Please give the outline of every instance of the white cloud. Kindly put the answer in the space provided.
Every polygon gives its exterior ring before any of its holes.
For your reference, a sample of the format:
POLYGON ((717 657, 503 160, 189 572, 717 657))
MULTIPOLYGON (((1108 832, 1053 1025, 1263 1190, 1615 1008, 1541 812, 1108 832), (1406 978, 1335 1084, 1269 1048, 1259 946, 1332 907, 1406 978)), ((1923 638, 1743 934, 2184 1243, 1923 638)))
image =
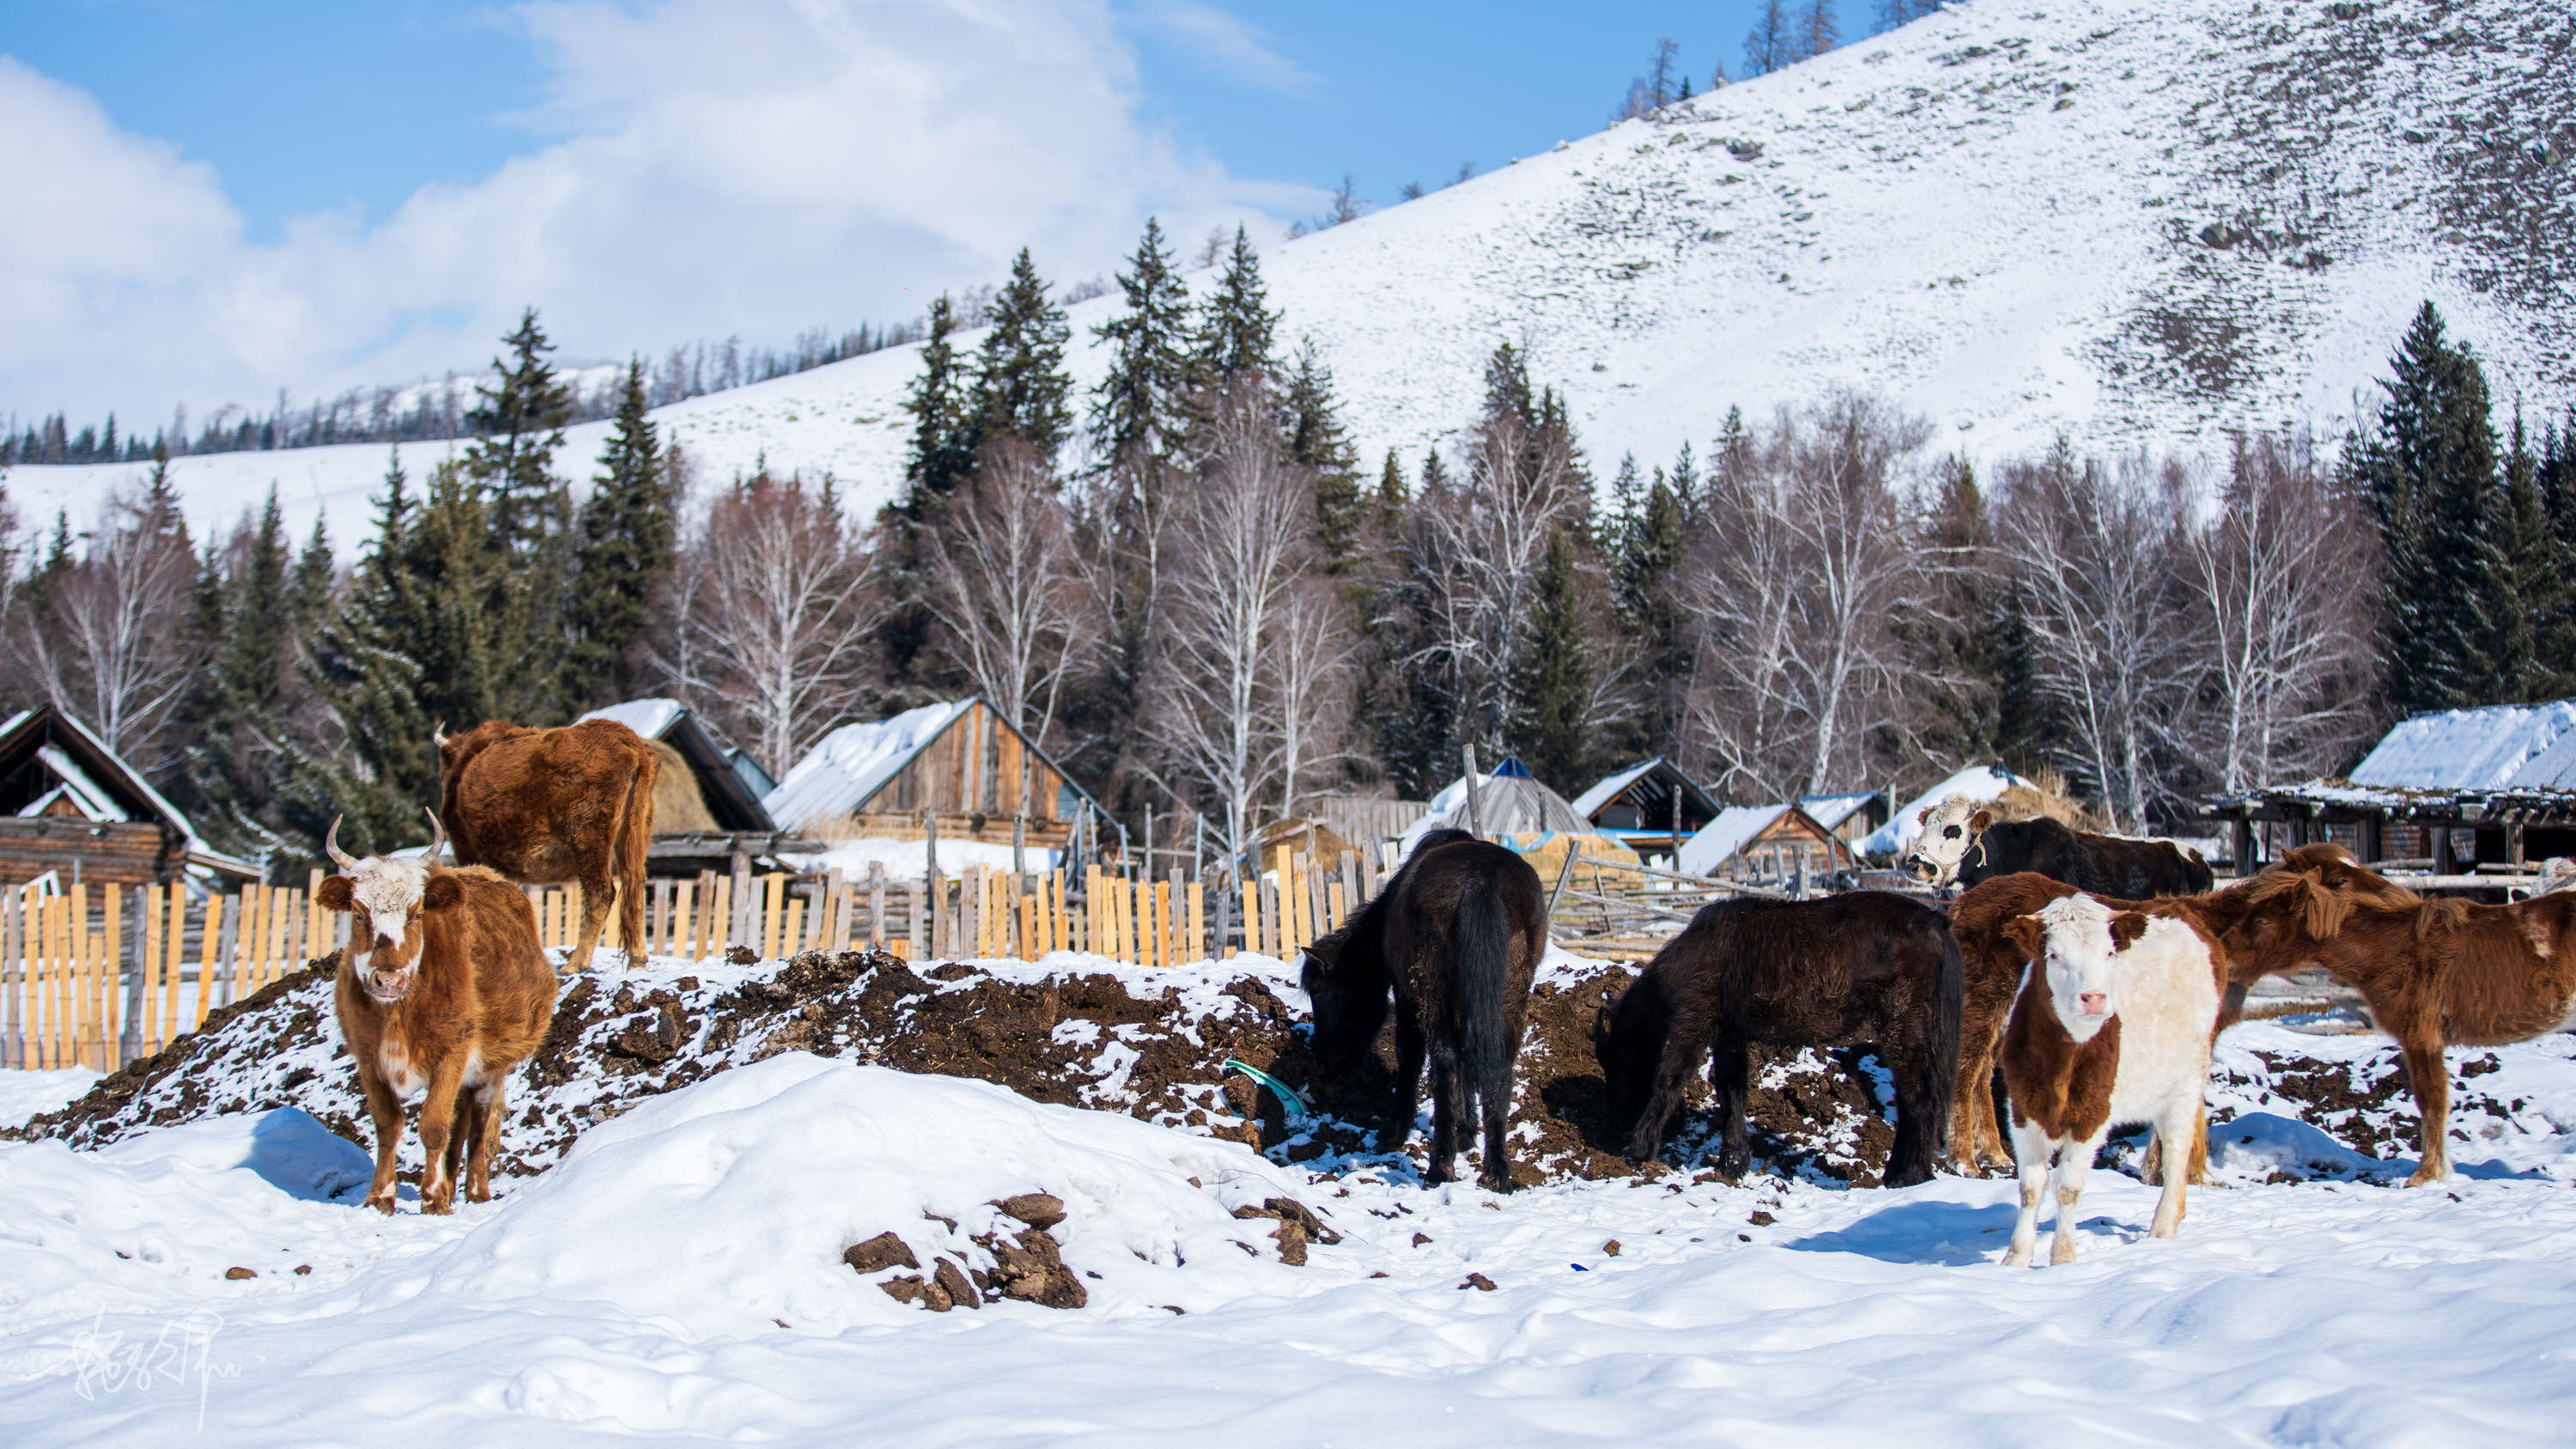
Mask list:
POLYGON ((780 342, 803 327, 915 316, 938 289, 997 279, 1023 243, 1058 280, 1111 268, 1151 211, 1177 236, 1313 204, 1304 188, 1246 183, 1139 119, 1134 64, 1104 0, 670 0, 642 9, 552 0, 512 12, 554 74, 548 100, 524 119, 553 138, 472 184, 424 186, 378 226, 327 213, 292 221, 276 246, 249 246, 214 174, 162 142, 119 132, 88 95, 0 56, 0 215, 43 222, 0 228, 0 409, 157 414, 171 402, 268 401, 280 385, 301 394, 479 364, 528 302, 570 353, 611 354, 726 332, 780 342))
POLYGON ((1195 0, 1148 0, 1139 10, 1139 19, 1156 32, 1249 83, 1289 95, 1311 95, 1320 85, 1320 78, 1273 48, 1265 34, 1239 17, 1195 0))

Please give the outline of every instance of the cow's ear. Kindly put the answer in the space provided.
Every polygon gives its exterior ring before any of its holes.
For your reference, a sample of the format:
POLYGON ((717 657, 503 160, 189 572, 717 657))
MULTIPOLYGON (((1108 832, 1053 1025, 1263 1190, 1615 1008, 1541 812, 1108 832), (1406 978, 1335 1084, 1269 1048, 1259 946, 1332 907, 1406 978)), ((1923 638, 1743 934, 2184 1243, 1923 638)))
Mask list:
POLYGON ((2034 915, 2023 915, 2010 918, 2003 923, 2003 934, 2018 948, 2023 959, 2034 959, 2042 953, 2045 935, 2045 925, 2034 915))
POLYGON ((1933 811, 1933 807, 1927 806, 1917 812, 1918 824, 1928 824, 1929 818, 1933 811))
POLYGON ((431 875, 424 888, 422 900, 424 909, 434 911, 450 909, 461 903, 463 896, 462 883, 452 873, 440 872, 431 875))
POLYGON ((2115 914, 2109 923, 2114 953, 2123 951, 2136 942, 2147 930, 2148 918, 2142 913, 2132 911, 2115 914))
POLYGON ((1994 813, 1989 809, 1979 809, 1970 817, 1969 826, 1971 833, 1982 833, 1994 823, 1994 813))
POLYGON ((344 876, 335 874, 326 877, 315 890, 314 899, 316 905, 329 911, 346 913, 353 908, 352 883, 344 876))

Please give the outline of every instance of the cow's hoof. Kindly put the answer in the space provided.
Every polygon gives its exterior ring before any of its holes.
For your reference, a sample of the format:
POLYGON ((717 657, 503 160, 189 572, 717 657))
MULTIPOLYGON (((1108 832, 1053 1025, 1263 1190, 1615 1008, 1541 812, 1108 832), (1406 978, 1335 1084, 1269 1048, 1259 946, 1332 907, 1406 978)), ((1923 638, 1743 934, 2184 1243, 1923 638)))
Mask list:
POLYGON ((390 1192, 371 1196, 365 1200, 364 1206, 374 1209, 388 1216, 396 1215, 397 1209, 395 1198, 390 1192))
POLYGON ((2409 1178, 2406 1185, 2410 1187, 2419 1187, 2438 1184, 2448 1175, 2443 1170, 2420 1168, 2409 1178))
POLYGON ((1731 1182, 1740 1179, 1750 1168, 1749 1148, 1730 1146, 1721 1151, 1716 1160, 1715 1166, 1721 1177, 1731 1182))
POLYGON ((448 1215, 453 1213, 453 1196, 444 1194, 436 1197, 424 1197, 421 1210, 424 1214, 435 1215, 448 1215))

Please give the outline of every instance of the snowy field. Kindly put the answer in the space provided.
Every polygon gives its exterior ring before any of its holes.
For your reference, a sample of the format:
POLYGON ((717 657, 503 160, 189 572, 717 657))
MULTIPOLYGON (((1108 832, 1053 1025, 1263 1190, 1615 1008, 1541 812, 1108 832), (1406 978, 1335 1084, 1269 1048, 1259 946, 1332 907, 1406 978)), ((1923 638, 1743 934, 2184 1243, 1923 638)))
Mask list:
MULTIPOLYGON (((2565 1036, 2475 1057, 2454 1183, 2424 1191, 2396 1187, 2412 1162, 2366 1157, 2292 1116, 2263 1087, 2292 1061, 2313 1077, 2374 1061, 2383 1044, 2253 1024, 2231 1035, 2219 1061, 2214 1188, 2197 1193, 2179 1240, 2145 1239, 2153 1193, 2120 1172, 2097 1172, 2082 1208, 2084 1259, 2071 1267, 2008 1271, 1997 1263, 2014 1214, 2008 1182, 1946 1178, 1910 1191, 1847 1190, 1814 1175, 1561 1181, 1507 1196, 1422 1184, 1404 1159, 1334 1160, 1339 1178, 1133 1115, 1039 1104, 991 1084, 781 1052, 639 1101, 584 1134, 555 1167, 443 1220, 361 1210, 368 1155, 292 1106, 139 1131, 94 1152, 45 1141, 0 1144, 0 1420, 12 1445, 353 1442, 389 1433, 480 1445, 698 1439, 929 1444, 1736 1442, 2064 1443, 2068 1434, 2126 1442, 2399 1444, 2564 1438, 2576 1397, 2575 1062, 2565 1036), (999 1200, 1035 1191, 1063 1200, 1053 1237, 1088 1301, 1072 1311, 1007 1300, 941 1314, 893 1298, 841 1260, 849 1246, 892 1231, 922 1266, 993 1267, 999 1200), (1310 1208, 1333 1234, 1292 1267, 1279 1221, 1232 1215, 1282 1198, 1310 1208)), ((9 1112, 52 1105, 86 1083, 10 1081, 9 1112)))

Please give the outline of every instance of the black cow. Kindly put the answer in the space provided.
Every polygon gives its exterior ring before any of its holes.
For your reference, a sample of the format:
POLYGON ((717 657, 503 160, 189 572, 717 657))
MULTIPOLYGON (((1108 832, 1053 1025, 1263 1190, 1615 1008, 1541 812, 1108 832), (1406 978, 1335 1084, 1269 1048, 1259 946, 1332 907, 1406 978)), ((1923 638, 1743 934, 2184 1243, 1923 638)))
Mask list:
POLYGON ((2135 900, 2204 893, 2213 888, 2213 873, 2199 854, 2168 841, 2129 839, 2077 831, 2050 818, 1997 822, 1991 809, 1962 796, 1954 796, 1922 812, 1923 829, 1903 864, 1925 884, 1967 887, 2001 876, 2027 870, 2110 899, 2135 900))

